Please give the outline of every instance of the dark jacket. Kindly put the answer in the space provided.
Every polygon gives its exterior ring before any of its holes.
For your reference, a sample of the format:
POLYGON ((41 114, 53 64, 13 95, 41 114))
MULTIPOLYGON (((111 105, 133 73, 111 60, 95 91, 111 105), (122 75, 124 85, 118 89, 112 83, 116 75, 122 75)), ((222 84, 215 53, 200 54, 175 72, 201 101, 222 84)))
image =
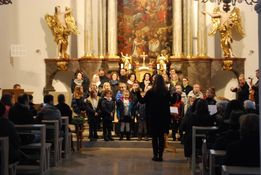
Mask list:
POLYGON ((72 111, 70 107, 65 103, 60 103, 55 106, 55 107, 59 109, 61 113, 61 116, 68 116, 69 118, 69 123, 71 123, 72 117, 72 111))
POLYGON ((137 105, 135 107, 135 115, 137 116, 137 120, 140 121, 145 121, 146 119, 146 104, 137 103, 137 105))
POLYGON ((0 118, 0 137, 8 137, 9 139, 9 163, 12 163, 19 160, 19 152, 20 138, 17 134, 16 130, 13 123, 7 119, 3 118, 0 118))
POLYGON ((192 89, 193 91, 193 87, 189 85, 185 86, 187 87, 182 86, 183 92, 187 93, 186 94, 187 96, 188 94, 192 89))
POLYGON ((73 98, 72 101, 72 105, 71 105, 73 109, 73 110, 79 117, 81 114, 81 112, 86 110, 86 102, 85 104, 84 99, 83 97, 79 99, 77 99, 73 98))
POLYGON ((165 94, 167 95, 162 95, 155 92, 152 89, 148 91, 144 97, 143 99, 140 94, 141 93, 137 93, 137 96, 140 103, 145 103, 146 105, 146 110, 148 118, 148 121, 151 128, 151 132, 152 136, 156 136, 156 137, 163 134, 164 133, 168 133, 169 129, 170 119, 170 107, 171 97, 169 93, 165 94))
POLYGON ((30 112, 29 107, 26 106, 18 103, 17 103, 12 107, 10 108, 9 115, 9 119, 15 124, 32 124, 34 123, 33 114, 30 112))
POLYGON ((260 151, 259 137, 254 137, 256 138, 243 138, 238 141, 233 143, 227 147, 225 161, 225 165, 236 166, 254 166, 259 167, 260 165, 260 151))
POLYGON ((185 134, 183 135, 184 151, 185 157, 190 157, 192 153, 192 127, 195 126, 211 126, 213 125, 213 121, 211 120, 210 115, 204 115, 206 116, 198 115, 195 113, 190 111, 191 109, 190 107, 187 111, 187 112, 181 123, 181 125, 180 127, 182 131, 185 131, 185 134))
POLYGON ((220 136, 216 138, 213 148, 219 150, 226 150, 227 146, 236 141, 240 139, 240 135, 239 130, 230 129, 226 131, 224 131, 224 132, 220 134, 220 136))
POLYGON ((101 104, 100 106, 101 116, 104 122, 105 121, 113 121, 114 117, 115 104, 115 101, 111 100, 110 101, 105 98, 101 98, 100 100, 101 100, 100 104, 101 104))
POLYGON ((249 99, 249 87, 246 81, 245 83, 242 87, 236 88, 232 91, 235 92, 236 92, 237 96, 237 101, 238 99, 241 103, 242 105, 244 102, 244 101, 249 99))

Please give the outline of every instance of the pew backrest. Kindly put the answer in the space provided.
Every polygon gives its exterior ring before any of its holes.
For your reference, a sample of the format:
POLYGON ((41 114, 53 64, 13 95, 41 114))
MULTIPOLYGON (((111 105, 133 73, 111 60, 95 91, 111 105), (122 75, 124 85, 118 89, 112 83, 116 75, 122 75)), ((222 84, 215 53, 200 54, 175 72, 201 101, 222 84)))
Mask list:
POLYGON ((222 175, 235 175, 233 174, 242 175, 260 175, 260 167, 251 167, 235 166, 230 166, 222 165, 222 175))
POLYGON ((0 167, 1 169, 0 174, 3 175, 8 175, 8 170, 9 154, 9 141, 8 137, 0 137, 0 167))

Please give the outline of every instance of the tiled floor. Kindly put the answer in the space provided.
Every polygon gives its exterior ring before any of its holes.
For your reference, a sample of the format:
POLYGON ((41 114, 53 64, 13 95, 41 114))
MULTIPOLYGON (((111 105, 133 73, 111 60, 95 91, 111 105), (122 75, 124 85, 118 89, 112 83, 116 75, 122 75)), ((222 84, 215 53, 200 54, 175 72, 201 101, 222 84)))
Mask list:
POLYGON ((151 148, 83 148, 81 152, 73 153, 72 159, 64 161, 57 167, 53 168, 49 171, 48 175, 189 175, 190 173, 188 164, 186 160, 183 155, 183 149, 178 149, 176 153, 168 151, 164 152, 164 162, 154 162, 151 160, 152 154, 151 148))

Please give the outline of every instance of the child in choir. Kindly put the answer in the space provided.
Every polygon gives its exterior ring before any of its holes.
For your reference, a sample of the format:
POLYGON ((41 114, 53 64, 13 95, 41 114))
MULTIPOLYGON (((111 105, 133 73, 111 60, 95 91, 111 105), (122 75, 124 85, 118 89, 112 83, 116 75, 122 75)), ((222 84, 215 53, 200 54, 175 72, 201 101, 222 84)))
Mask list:
POLYGON ((87 100, 86 103, 86 111, 88 119, 89 127, 89 137, 91 141, 95 141, 98 138, 97 131, 98 126, 99 122, 99 116, 97 107, 98 107, 99 96, 98 95, 97 88, 92 88, 91 86, 90 91, 90 96, 87 100))
POLYGON ((118 116, 120 124, 120 140, 122 140, 123 139, 124 131, 126 131, 126 134, 127 140, 130 140, 130 123, 132 119, 132 114, 133 104, 130 99, 130 92, 128 90, 124 90, 126 91, 123 91, 123 98, 118 100, 117 101, 117 106, 118 116))
POLYGON ((120 82, 119 85, 119 91, 117 93, 115 99, 116 97, 116 101, 122 98, 123 94, 123 91, 127 90, 127 85, 124 83, 120 82))
MULTIPOLYGON (((145 140, 148 141, 147 130, 147 126, 146 109, 146 105, 144 104, 140 104, 142 103, 138 102, 135 108, 136 108, 135 112, 137 117, 138 127, 138 141, 142 140, 142 136, 144 135, 145 136, 145 140)), ((146 92, 141 92, 141 96, 144 97, 145 93, 146 92)))
POLYGON ((100 105, 101 103, 100 107, 101 115, 103 123, 103 132, 104 140, 107 141, 113 141, 112 134, 111 136, 112 126, 112 122, 114 118, 115 103, 112 99, 112 91, 110 90, 105 90, 104 92, 104 96, 101 100, 100 105))

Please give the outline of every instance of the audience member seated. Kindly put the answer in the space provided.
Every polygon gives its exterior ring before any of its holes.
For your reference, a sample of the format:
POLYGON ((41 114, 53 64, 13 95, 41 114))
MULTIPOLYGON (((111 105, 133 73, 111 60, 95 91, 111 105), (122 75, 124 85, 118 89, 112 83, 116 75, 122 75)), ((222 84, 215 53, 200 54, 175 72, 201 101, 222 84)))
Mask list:
POLYGON ((59 109, 61 113, 61 116, 67 116, 69 119, 69 123, 71 123, 72 119, 72 111, 68 104, 65 103, 65 96, 63 94, 59 94, 58 97, 58 103, 55 107, 59 109))
POLYGON ((39 112, 37 117, 37 121, 40 122, 43 120, 57 120, 59 121, 59 125, 61 129, 61 112, 53 105, 54 101, 53 96, 49 94, 44 96, 44 103, 42 108, 39 112))
POLYGON ((210 115, 208 109, 208 105, 206 101, 206 100, 198 98, 199 99, 196 99, 190 108, 191 109, 188 109, 187 113, 183 119, 181 125, 181 130, 184 132, 183 137, 184 147, 184 151, 185 157, 190 157, 192 153, 192 126, 211 126, 213 125, 213 121, 211 120, 210 115))
POLYGON ((229 145, 226 150, 225 165, 236 166, 254 166, 259 167, 260 165, 260 153, 259 132, 259 116, 256 114, 247 114, 240 117, 240 140, 229 145))
POLYGON ((232 111, 230 118, 228 122, 229 122, 229 129, 221 133, 219 137, 217 137, 213 147, 218 150, 226 150, 226 147, 233 142, 239 140, 240 138, 239 127, 240 129, 239 120, 240 116, 244 114, 243 111, 232 111))
POLYGON ((17 134, 16 130, 13 123, 6 118, 4 117, 5 111, 5 105, 1 103, 0 104, 0 137, 8 137, 9 139, 9 163, 15 163, 13 162, 19 161, 20 156, 19 153, 20 138, 19 137, 17 134))
POLYGON ((224 120, 229 119, 230 115, 233 110, 239 110, 244 111, 243 103, 241 104, 242 103, 238 100, 231 100, 227 105, 226 112, 225 110, 224 120))
POLYGON ((246 113, 256 113, 256 107, 254 102, 250 100, 245 100, 244 103, 244 108, 246 113))
POLYGON ((6 118, 8 118, 9 114, 9 111, 12 106, 13 106, 14 102, 14 98, 12 94, 8 93, 4 94, 3 95, 0 102, 4 104, 5 106, 5 113, 3 117, 6 118))
POLYGON ((28 95, 29 97, 29 109, 33 116, 37 116, 37 110, 35 108, 35 104, 33 102, 33 96, 32 95, 28 95))
POLYGON ((33 116, 29 109, 29 98, 27 94, 23 94, 19 96, 16 104, 10 108, 9 115, 9 119, 15 124, 33 124, 34 122, 33 116))

